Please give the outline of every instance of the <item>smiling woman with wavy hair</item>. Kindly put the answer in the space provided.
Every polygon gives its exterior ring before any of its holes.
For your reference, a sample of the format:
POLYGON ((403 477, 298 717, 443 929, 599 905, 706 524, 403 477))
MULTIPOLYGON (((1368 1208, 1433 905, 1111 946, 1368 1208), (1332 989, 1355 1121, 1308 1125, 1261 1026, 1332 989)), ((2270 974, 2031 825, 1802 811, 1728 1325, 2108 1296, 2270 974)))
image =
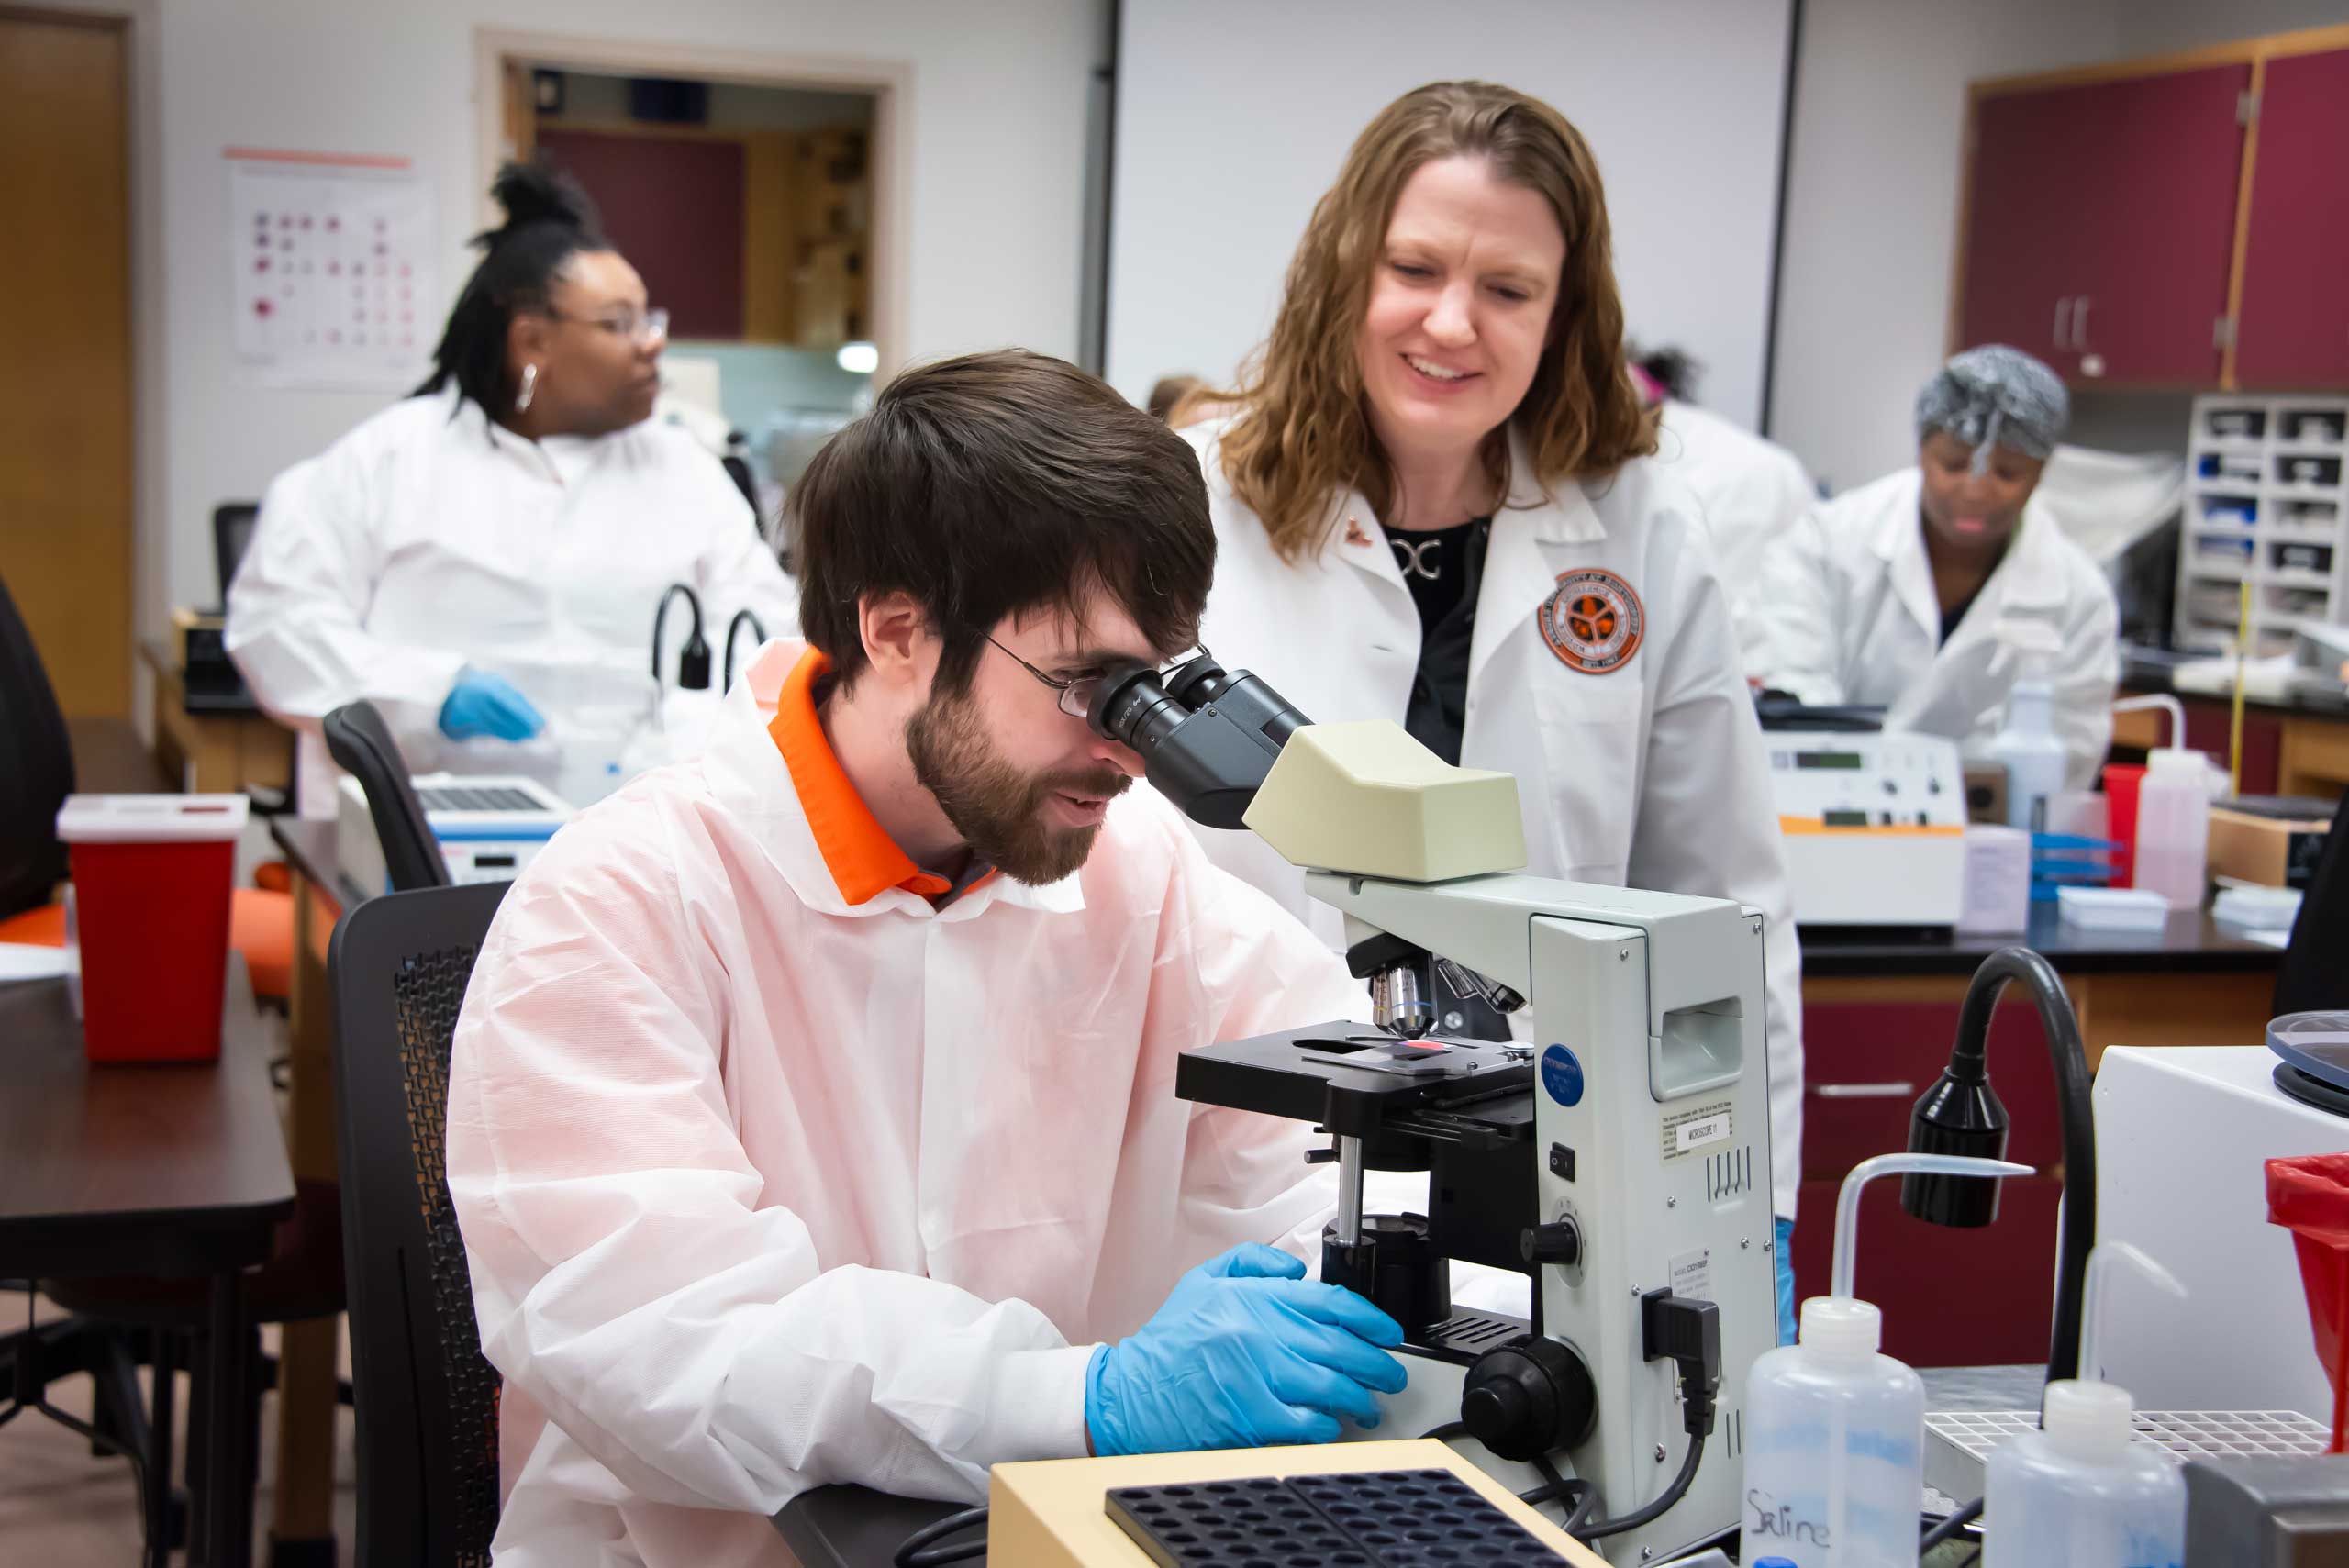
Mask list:
MULTIPOLYGON (((1270 336, 1235 389, 1193 395, 1203 420, 1182 433, 1199 450, 1219 550, 1200 638, 1228 670, 1253 670, 1315 721, 1397 720, 1442 760, 1514 774, 1531 875, 1739 900, 1765 913, 1767 995, 1753 1040, 1767 1046, 1775 1213, 1790 1225, 1797 1188, 1802 1084, 1798 966, 1765 757, 1704 517, 1685 484, 1654 458, 1658 431, 1628 372, 1604 189, 1590 145, 1555 108, 1504 86, 1463 81, 1419 87, 1375 116, 1306 225, 1270 336)), ((1211 857, 1341 941, 1334 913, 1307 900, 1302 875, 1251 835, 1202 829, 1211 857)), ((1501 1039, 1511 1028, 1483 988, 1438 965, 1421 978, 1441 1031, 1501 1039)), ((1780 1275, 1782 1316, 1791 1320, 1791 1275, 1780 1275)))
MULTIPOLYGON (((1655 450, 1654 422, 1623 372, 1623 314, 1613 274, 1609 225, 1597 162, 1580 134, 1553 106, 1506 88, 1468 82, 1424 86, 1390 105, 1356 139, 1338 181, 1318 204, 1288 271, 1281 312, 1237 393, 1195 395, 1195 401, 1237 400, 1245 409, 1224 433, 1220 458, 1232 487, 1260 515, 1283 558, 1294 560, 1319 545, 1331 524, 1334 497, 1354 487, 1386 517, 1395 498, 1395 479, 1364 404, 1364 374, 1354 339, 1386 247, 1386 227, 1405 185, 1423 165, 1453 157, 1482 159, 1496 180, 1539 195, 1564 239, 1565 260, 1531 379, 1505 421, 1523 432, 1537 481, 1546 488, 1568 478, 1609 473, 1630 458, 1655 450)), ((1486 475, 1496 496, 1508 488, 1508 444, 1497 428, 1480 444, 1486 475)))

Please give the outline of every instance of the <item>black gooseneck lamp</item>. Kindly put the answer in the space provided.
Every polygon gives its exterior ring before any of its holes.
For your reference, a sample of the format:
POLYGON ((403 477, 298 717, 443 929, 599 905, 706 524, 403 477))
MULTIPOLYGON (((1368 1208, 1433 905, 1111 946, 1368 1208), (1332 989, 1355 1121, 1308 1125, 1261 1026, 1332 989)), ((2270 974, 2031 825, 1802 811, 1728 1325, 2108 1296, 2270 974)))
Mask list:
POLYGON ((651 673, 658 686, 662 677, 661 663, 666 614, 674 598, 682 593, 692 615, 691 628, 680 654, 677 686, 685 690, 707 690, 711 683, 711 652, 705 639, 702 605, 691 585, 675 582, 664 592, 656 608, 651 654, 651 673))
POLYGON ((721 692, 730 692, 733 684, 736 640, 737 634, 747 622, 751 630, 755 648, 764 643, 767 635, 762 620, 751 609, 747 606, 737 611, 729 622, 724 643, 721 684, 721 692))
MULTIPOLYGON (((2057 1284, 2049 1353, 2049 1381, 2077 1378, 2086 1268, 2096 1233, 2096 1164, 2090 1079, 2076 1016, 2052 964, 2030 949, 2009 947, 1994 952, 1978 968, 1965 994, 1952 1056, 1942 1078, 1915 1103, 1909 1148, 1916 1151, 2004 1158, 2010 1119, 1989 1084, 1985 1060, 1987 1032, 1998 1003, 2009 982, 2021 981, 2032 994, 2048 1048, 2057 1087, 2065 1171, 2057 1284)), ((1915 1218, 1955 1229, 1986 1227, 1996 1218, 2000 1179, 1910 1173, 1901 1183, 1901 1207, 1915 1218)))

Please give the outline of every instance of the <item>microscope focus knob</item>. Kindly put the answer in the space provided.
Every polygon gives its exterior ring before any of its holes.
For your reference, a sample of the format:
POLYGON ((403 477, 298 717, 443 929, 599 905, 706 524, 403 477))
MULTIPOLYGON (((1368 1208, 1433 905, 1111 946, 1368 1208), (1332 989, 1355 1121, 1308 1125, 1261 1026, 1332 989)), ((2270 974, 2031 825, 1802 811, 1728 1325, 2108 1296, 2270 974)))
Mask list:
POLYGON ((1526 1228, 1520 1231, 1520 1249, 1521 1259, 1530 1265, 1545 1264, 1571 1267, 1580 1260, 1581 1240, 1578 1226, 1569 1218, 1526 1228))
POLYGON ((1463 1391, 1462 1419, 1471 1434, 1499 1458, 1527 1461, 1586 1441, 1596 1424, 1596 1385, 1582 1357, 1564 1341, 1531 1334, 1484 1353, 1471 1368, 1463 1391))

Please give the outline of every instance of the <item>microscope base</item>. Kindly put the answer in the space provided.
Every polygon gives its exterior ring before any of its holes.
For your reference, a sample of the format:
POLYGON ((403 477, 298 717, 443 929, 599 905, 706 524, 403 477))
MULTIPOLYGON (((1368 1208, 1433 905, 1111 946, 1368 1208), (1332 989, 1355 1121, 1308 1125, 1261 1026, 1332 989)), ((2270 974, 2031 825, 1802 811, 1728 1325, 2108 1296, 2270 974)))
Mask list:
MULTIPOLYGON (((1397 1352, 1408 1371, 1408 1383, 1403 1393, 1382 1399, 1384 1418, 1379 1428, 1367 1431, 1350 1428, 1341 1441, 1356 1441, 1414 1438, 1460 1420, 1462 1392, 1470 1367, 1449 1359, 1440 1359, 1407 1347, 1397 1352)), ((1542 1476, 1531 1464, 1500 1459, 1464 1432, 1448 1440, 1451 1449, 1515 1493, 1521 1494, 1545 1484, 1542 1476)), ((1548 1518, 1562 1521, 1566 1510, 1557 1504, 1545 1504, 1536 1509, 1548 1518)), ((1571 1466, 1563 1453, 1553 1456, 1564 1474, 1572 1475, 1571 1466)))

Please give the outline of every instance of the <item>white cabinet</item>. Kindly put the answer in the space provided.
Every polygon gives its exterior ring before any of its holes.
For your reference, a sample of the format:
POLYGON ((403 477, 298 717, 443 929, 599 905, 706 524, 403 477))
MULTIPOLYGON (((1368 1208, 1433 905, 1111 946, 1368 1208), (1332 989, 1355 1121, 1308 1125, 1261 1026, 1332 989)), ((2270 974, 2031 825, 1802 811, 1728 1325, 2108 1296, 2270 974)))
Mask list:
POLYGON ((2266 398, 2214 395, 2196 399, 2188 441, 2188 500, 2180 532, 2176 639, 2180 645, 2231 651, 2244 617, 2244 588, 2247 584, 2249 646, 2254 655, 2285 651, 2299 620, 2349 621, 2349 397, 2266 398))

